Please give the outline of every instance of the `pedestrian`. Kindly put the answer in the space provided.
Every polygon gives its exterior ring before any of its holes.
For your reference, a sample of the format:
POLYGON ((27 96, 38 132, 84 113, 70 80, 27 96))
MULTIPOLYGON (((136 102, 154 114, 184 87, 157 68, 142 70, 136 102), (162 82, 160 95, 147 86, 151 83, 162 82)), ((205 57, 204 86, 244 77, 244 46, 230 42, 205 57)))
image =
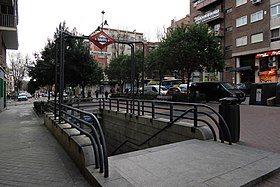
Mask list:
POLYGON ((105 97, 106 101, 108 98, 108 94, 109 94, 107 90, 105 92, 105 97))
POLYGON ((98 98, 98 93, 99 95, 98 90, 95 91, 96 97, 97 100, 98 98))

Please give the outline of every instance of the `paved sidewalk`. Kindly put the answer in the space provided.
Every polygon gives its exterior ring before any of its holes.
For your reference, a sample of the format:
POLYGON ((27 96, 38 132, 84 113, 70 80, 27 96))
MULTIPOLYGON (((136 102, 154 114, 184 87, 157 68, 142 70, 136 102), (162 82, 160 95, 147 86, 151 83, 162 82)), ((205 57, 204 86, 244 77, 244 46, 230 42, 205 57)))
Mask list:
MULTIPOLYGON (((43 124, 42 119, 36 116, 32 108, 34 103, 29 102, 10 102, 7 110, 0 112, 0 186, 82 186, 90 186, 64 150, 43 124)), ((280 125, 278 117, 280 111, 280 107, 253 106, 247 105, 241 105, 241 132, 240 141, 238 144, 276 153, 280 153, 280 148, 279 144, 280 136, 280 125)), ((270 187, 279 186, 280 180, 280 173, 279 173, 259 184, 257 186, 265 187, 270 186, 270 187)), ((213 108, 217 108, 217 104, 214 104, 213 108)))
POLYGON ((32 109, 33 104, 29 102, 17 102, 17 105, 9 106, 7 110, 2 111, 0 114, 0 186, 65 186, 69 187, 74 186, 90 186, 64 150, 43 124, 42 119, 38 117, 32 109))

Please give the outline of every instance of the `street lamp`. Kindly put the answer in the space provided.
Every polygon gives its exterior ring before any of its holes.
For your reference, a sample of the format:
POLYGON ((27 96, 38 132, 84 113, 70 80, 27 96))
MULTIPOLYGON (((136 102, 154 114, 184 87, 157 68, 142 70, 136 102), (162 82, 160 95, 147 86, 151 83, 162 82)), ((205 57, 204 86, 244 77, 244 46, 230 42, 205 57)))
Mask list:
POLYGON ((108 26, 108 24, 107 20, 104 20, 104 16, 105 12, 104 10, 100 13, 102 13, 102 21, 100 25, 100 27, 99 25, 95 31, 102 31, 105 24, 106 25, 108 26))

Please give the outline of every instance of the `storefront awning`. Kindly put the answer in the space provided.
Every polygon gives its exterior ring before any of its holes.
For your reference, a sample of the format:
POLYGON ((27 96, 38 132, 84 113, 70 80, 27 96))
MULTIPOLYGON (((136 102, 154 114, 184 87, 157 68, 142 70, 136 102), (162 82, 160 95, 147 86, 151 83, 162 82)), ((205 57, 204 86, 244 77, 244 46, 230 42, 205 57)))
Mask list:
POLYGON ((280 55, 280 51, 268 51, 270 52, 266 52, 261 54, 258 54, 257 53, 256 58, 263 58, 269 56, 280 55))

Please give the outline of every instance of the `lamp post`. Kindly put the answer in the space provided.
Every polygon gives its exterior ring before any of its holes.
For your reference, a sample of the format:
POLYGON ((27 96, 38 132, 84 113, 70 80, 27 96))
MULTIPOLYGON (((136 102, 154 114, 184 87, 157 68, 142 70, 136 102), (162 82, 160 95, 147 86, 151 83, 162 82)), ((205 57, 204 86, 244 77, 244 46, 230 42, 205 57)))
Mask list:
POLYGON ((104 10, 100 13, 102 13, 102 21, 100 25, 100 27, 99 25, 95 31, 103 31, 103 29, 104 25, 108 25, 108 24, 107 20, 104 20, 104 16, 105 12, 104 10))
MULTIPOLYGON (((59 70, 57 70, 56 74, 58 73, 59 71, 59 122, 59 123, 63 122, 61 121, 62 115, 63 94, 64 88, 64 49, 65 45, 64 44, 64 39, 69 38, 77 39, 82 40, 86 40, 84 39, 90 40, 90 36, 79 36, 71 35, 73 34, 61 30, 59 38, 58 37, 57 41, 60 41, 59 46, 59 57, 60 58, 56 58, 56 62, 59 59, 59 70)), ((108 177, 109 175, 109 168, 107 154, 105 139, 104 140, 103 132, 100 132, 100 139, 102 140, 104 148, 103 151, 104 161, 104 169, 105 167, 104 173, 104 177, 108 177)), ((100 167, 100 172, 103 172, 103 165, 101 166, 100 167)), ((58 77, 57 75, 56 75, 57 76, 56 82, 57 81, 58 77)))

